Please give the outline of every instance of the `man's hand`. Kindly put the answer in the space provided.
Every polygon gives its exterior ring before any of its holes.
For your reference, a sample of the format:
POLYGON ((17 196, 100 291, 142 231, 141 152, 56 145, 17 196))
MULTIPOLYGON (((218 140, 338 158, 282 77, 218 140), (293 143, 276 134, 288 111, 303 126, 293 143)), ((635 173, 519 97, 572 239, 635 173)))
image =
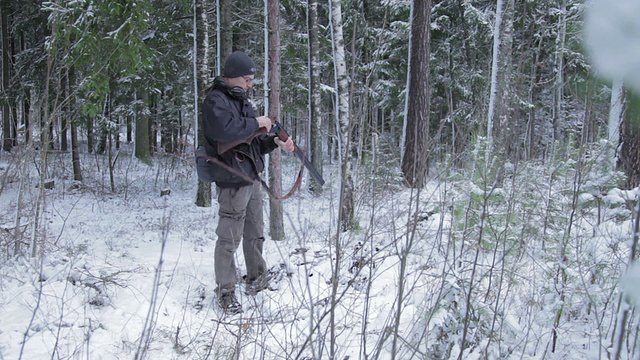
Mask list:
POLYGON ((290 136, 285 142, 284 140, 284 142, 277 137, 275 137, 274 141, 278 146, 286 151, 291 152, 295 151, 295 147, 293 141, 290 136))
POLYGON ((270 118, 266 116, 259 116, 261 117, 257 117, 256 119, 258 122, 260 128, 262 127, 266 128, 267 132, 271 130, 272 124, 272 122, 270 118))

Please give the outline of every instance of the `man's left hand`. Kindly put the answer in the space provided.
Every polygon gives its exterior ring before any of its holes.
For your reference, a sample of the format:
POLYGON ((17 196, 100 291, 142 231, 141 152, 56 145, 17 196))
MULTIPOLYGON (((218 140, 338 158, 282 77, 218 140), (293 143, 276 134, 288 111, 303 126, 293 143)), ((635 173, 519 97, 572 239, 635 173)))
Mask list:
POLYGON ((285 150, 285 151, 292 152, 296 149, 295 148, 293 141, 290 137, 285 141, 284 142, 278 138, 276 137, 274 140, 277 145, 281 148, 285 150))

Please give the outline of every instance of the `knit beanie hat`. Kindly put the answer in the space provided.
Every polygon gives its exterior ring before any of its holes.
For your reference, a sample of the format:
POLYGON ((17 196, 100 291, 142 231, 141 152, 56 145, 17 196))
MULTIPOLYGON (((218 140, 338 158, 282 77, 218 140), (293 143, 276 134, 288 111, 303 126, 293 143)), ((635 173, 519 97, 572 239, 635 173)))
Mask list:
POLYGON ((254 75, 256 70, 255 65, 251 58, 246 54, 240 51, 236 51, 229 55, 226 60, 224 66, 223 77, 233 78, 248 75, 254 75))

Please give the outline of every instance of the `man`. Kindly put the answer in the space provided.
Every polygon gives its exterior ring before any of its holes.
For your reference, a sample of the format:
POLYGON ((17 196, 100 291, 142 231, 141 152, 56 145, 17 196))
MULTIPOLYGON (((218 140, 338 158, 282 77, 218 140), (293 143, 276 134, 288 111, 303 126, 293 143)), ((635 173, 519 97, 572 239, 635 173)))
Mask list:
POLYGON ((272 125, 271 119, 266 116, 255 116, 253 107, 249 100, 247 92, 253 85, 256 70, 253 60, 244 52, 236 51, 225 60, 222 76, 216 77, 203 102, 203 129, 207 154, 220 160, 229 167, 240 172, 232 171, 217 164, 215 179, 219 209, 219 219, 216 231, 217 237, 214 256, 214 267, 217 287, 216 292, 220 306, 226 313, 241 313, 242 308, 235 295, 236 285, 238 281, 234 255, 242 239, 243 251, 247 269, 247 292, 254 293, 268 288, 267 268, 263 255, 264 229, 261 185, 258 179, 265 166, 264 155, 280 147, 290 152, 294 151, 293 142, 290 138, 285 142, 268 133, 272 125), (248 139, 245 143, 241 143, 230 150, 220 153, 218 145, 236 142, 243 139, 248 139), (256 135, 260 128, 266 128, 265 132, 256 135))

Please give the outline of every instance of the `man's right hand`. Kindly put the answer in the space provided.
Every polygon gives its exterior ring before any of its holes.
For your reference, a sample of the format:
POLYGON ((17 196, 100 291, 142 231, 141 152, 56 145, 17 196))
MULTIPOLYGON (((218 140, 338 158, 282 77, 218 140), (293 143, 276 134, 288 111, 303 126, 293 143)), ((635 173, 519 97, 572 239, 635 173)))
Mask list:
POLYGON ((271 130, 272 124, 271 120, 269 117, 265 116, 261 116, 256 118, 257 122, 258 120, 259 127, 263 127, 266 128, 267 132, 271 130))

